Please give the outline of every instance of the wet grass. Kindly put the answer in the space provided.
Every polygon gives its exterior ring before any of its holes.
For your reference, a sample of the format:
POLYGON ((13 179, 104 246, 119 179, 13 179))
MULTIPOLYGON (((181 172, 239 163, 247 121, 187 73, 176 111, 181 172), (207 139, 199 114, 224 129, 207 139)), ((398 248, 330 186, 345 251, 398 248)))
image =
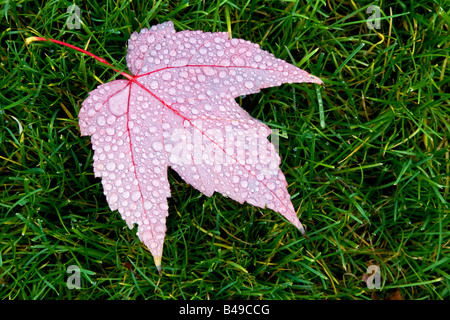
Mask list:
POLYGON ((398 2, 381 7, 380 29, 370 29, 366 24, 370 2, 274 1, 213 2, 192 1, 177 5, 163 1, 136 1, 130 2, 88 1, 81 5, 82 29, 67 29, 67 2, 46 2, 37 9, 35 1, 23 1, 18 4, 8 1, 0 12, 1 71, 0 76, 0 298, 6 299, 385 299, 393 296, 405 299, 448 299, 450 286, 449 151, 449 12, 442 1, 398 2), (25 44, 26 37, 41 36, 58 39, 86 49, 105 58, 118 68, 126 69, 126 42, 133 31, 167 20, 173 20, 177 30, 228 31, 235 37, 258 43, 263 49, 322 78, 327 88, 301 84, 283 85, 237 100, 251 114, 280 132, 280 153, 292 200, 310 238, 304 239, 295 228, 274 212, 236 203, 219 194, 207 198, 187 184, 173 171, 169 172, 172 193, 163 258, 163 277, 159 277, 150 254, 116 212, 109 211, 99 179, 94 178, 89 137, 80 137, 77 114, 88 92, 100 84, 120 77, 113 70, 78 52, 48 43, 25 44), (381 289, 371 291, 362 280, 369 265, 378 265, 381 275, 381 289), (68 270, 70 264, 81 268, 81 289, 67 289, 68 270))

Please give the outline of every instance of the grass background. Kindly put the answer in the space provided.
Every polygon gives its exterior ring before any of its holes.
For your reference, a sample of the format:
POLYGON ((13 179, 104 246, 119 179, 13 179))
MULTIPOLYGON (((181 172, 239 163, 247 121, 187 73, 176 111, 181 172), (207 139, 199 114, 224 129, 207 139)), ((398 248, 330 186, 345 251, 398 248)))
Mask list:
POLYGON ((82 29, 67 29, 69 1, 25 1, 0 1, 0 165, 0 299, 424 299, 449 299, 450 281, 449 152, 449 34, 450 12, 444 1, 397 1, 373 3, 369 1, 182 1, 75 1, 81 7, 82 29), (94 178, 89 137, 80 137, 77 114, 88 92, 100 84, 121 77, 93 59, 76 51, 49 43, 24 44, 27 37, 42 36, 61 40, 86 49, 125 70, 126 42, 132 32, 168 20, 174 21, 177 30, 228 31, 235 37, 258 43, 265 50, 322 78, 327 88, 302 84, 283 85, 237 100, 253 116, 280 130, 280 155, 294 205, 309 235, 308 241, 291 225, 274 212, 240 204, 219 194, 207 198, 181 180, 174 171, 169 172, 172 193, 162 265, 163 277, 159 277, 149 252, 116 212, 109 211, 99 179, 94 178), (370 290, 362 280, 368 265, 380 266, 381 290, 370 290), (368 29, 366 7, 377 3, 381 8, 380 29, 368 29), (81 268, 81 289, 68 290, 66 283, 70 264, 81 268))

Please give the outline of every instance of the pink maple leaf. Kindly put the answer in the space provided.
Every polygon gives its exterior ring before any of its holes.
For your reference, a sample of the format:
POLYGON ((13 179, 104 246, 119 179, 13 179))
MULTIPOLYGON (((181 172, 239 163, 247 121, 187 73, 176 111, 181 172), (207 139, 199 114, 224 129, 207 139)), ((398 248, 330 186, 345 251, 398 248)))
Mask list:
MULTIPOLYGON (((209 197, 216 191, 241 203, 245 202, 263 208, 267 207, 281 214, 304 234, 304 229, 297 216, 288 193, 286 179, 279 168, 280 158, 273 145, 267 138, 272 131, 268 126, 253 118, 236 103, 235 97, 258 92, 262 88, 278 86, 284 83, 302 82, 324 84, 320 79, 260 49, 257 44, 238 39, 230 39, 227 32, 210 33, 194 31, 175 32, 173 23, 169 21, 132 34, 128 43, 127 66, 134 76, 123 73, 128 79, 111 81, 90 92, 79 113, 79 123, 82 135, 90 135, 94 154, 94 175, 101 178, 105 195, 111 210, 118 210, 130 228, 138 223, 138 237, 151 251, 159 272, 161 261, 169 206, 167 200, 171 196, 166 168, 171 167, 188 183, 209 197)), ((105 63, 106 61, 78 48, 105 63)))

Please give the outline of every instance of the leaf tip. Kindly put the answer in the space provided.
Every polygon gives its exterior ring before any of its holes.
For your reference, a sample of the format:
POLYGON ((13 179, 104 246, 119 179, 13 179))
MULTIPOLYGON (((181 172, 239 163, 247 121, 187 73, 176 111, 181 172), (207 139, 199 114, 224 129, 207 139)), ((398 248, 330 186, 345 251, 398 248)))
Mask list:
POLYGON ((302 225, 299 227, 298 228, 304 238, 305 237, 308 241, 309 239, 309 238, 306 233, 305 229, 302 225))
POLYGON ((154 261, 155 261, 156 268, 160 276, 162 275, 161 266, 161 257, 154 257, 154 261))
POLYGON ((310 78, 310 82, 313 83, 321 85, 323 87, 325 87, 324 82, 318 77, 310 74, 309 76, 310 78))

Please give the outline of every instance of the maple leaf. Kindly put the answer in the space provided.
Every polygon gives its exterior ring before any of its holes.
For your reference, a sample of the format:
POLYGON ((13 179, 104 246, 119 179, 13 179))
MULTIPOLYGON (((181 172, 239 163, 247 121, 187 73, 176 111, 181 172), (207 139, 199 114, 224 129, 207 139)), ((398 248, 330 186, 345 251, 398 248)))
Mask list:
MULTIPOLYGON (((90 92, 79 113, 79 123, 82 135, 90 135, 94 154, 94 171, 96 177, 100 177, 109 207, 113 210, 117 209, 130 229, 137 223, 139 239, 148 247, 154 258, 157 269, 161 271, 161 260, 169 206, 167 199, 171 196, 167 173, 169 165, 186 181, 208 197, 216 191, 241 203, 245 202, 263 208, 267 207, 281 214, 304 234, 304 229, 297 216, 288 192, 286 179, 279 168, 280 158, 273 145, 267 138, 272 131, 268 126, 253 118, 236 103, 235 97, 256 93, 261 89, 286 83, 301 82, 323 84, 320 79, 260 49, 259 45, 240 39, 230 39, 227 32, 209 33, 198 31, 175 32, 173 23, 169 21, 132 34, 128 42, 127 65, 133 76, 121 72, 129 80, 115 80, 102 85, 90 92)), ((106 61, 78 48, 105 63, 106 61)))

